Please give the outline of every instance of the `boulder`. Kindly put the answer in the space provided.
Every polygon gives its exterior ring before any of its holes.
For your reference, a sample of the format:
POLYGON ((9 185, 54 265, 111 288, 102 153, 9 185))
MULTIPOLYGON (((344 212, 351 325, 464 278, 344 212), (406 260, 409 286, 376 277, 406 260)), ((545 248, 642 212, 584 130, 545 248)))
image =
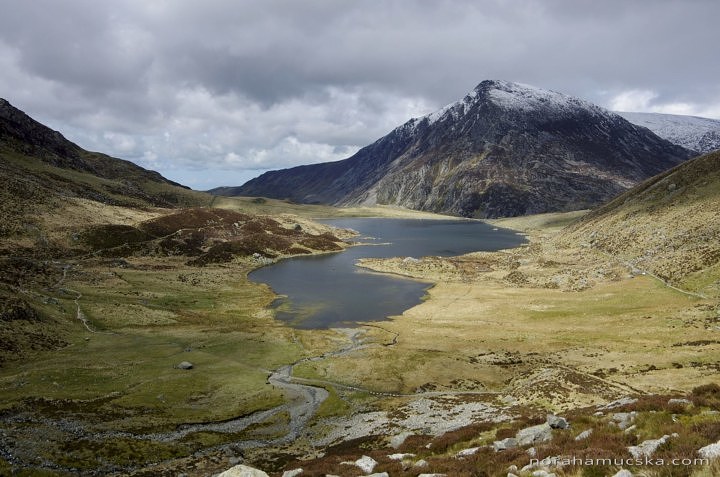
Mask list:
POLYGON ((423 459, 416 461, 415 464, 412 466, 415 468, 424 468, 429 467, 429 466, 428 462, 423 459))
POLYGON ((296 477, 302 474, 303 473, 303 469, 302 468, 298 468, 298 469, 289 470, 284 472, 281 477, 296 477))
POLYGON ((363 456, 353 463, 367 474, 371 473, 376 466, 379 463, 372 458, 368 456, 363 456))
POLYGON ((598 407, 598 409, 605 410, 613 409, 619 407, 636 403, 638 399, 629 397, 624 397, 617 400, 611 402, 603 406, 598 407))
POLYGON ((669 435, 665 435, 658 439, 647 440, 636 446, 632 446, 628 447, 629 452, 637 459, 639 459, 647 457, 651 457, 658 448, 667 441, 670 437, 669 435))
POLYGON ((705 459, 714 459, 720 457, 720 441, 701 448, 697 451, 700 456, 705 459))
POLYGON ((176 366, 177 369, 186 370, 188 370, 193 369, 194 365, 190 362, 186 361, 183 361, 177 365, 176 366))
POLYGON ((269 477, 268 474, 258 469, 254 468, 244 465, 237 465, 221 473, 216 477, 269 477))
POLYGON ((570 426, 568 422, 565 418, 552 414, 548 414, 546 418, 546 422, 551 428, 556 429, 566 429, 570 426))
POLYGON ((668 400, 668 405, 677 405, 688 406, 692 404, 690 400, 682 398, 674 398, 668 400))
POLYGON ((396 454, 387 455, 388 459, 396 461, 400 461, 411 458, 415 457, 415 454, 409 453, 394 453, 396 454))
POLYGON ((458 458, 470 456, 476 454, 480 448, 481 447, 474 447, 466 449, 459 451, 456 455, 456 457, 460 457, 458 458))
POLYGON ((496 452, 514 448, 518 446, 518 441, 514 438, 511 437, 496 441, 493 442, 493 447, 496 452))
POLYGON ((546 442, 552 439, 552 428, 546 423, 519 430, 516 435, 517 444, 520 446, 531 445, 537 443, 546 442))
POLYGON ((556 473, 551 473, 545 470, 537 470, 532 472, 531 476, 534 477, 556 477, 556 473))
POLYGON ((629 471, 625 469, 622 469, 615 474, 611 477, 633 477, 633 474, 629 471))
POLYGON ((593 430, 594 429, 587 429, 579 434, 575 437, 575 441, 578 441, 586 439, 592 434, 593 430))
POLYGON ((398 449, 405 441, 407 438, 413 435, 413 433, 409 432, 402 432, 391 437, 390 440, 390 444, 394 449, 398 449))
POLYGON ((634 411, 632 412, 625 412, 613 413, 611 416, 611 423, 617 425, 621 429, 625 429, 631 425, 638 413, 634 411))

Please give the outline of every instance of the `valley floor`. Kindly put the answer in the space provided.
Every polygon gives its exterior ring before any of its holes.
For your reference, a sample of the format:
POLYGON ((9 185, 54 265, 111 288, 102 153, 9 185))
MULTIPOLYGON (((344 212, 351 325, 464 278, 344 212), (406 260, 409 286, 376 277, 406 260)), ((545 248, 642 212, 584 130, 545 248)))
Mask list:
MULTIPOLYGON (((0 436, 6 444, 0 456, 0 475, 9 469, 44 469, 42 475, 110 474, 207 476, 242 460, 276 472, 305 462, 312 476, 334 464, 328 447, 358 452, 388 445, 391 435, 426 436, 429 441, 472 425, 481 426, 464 440, 453 433, 458 443, 488 445, 518 420, 528 422, 547 411, 565 413, 629 396, 685 394, 700 385, 716 381, 720 347, 720 310, 717 297, 702 298, 673 289, 617 259, 588 248, 557 248, 551 238, 573 215, 497 222, 529 233, 529 245, 513 250, 445 258, 363 260, 362 268, 436 281, 425 302, 389 320, 353 330, 297 331, 274 320, 268 307, 274 296, 267 287, 247 281, 247 273, 258 265, 252 259, 199 268, 187 265, 184 258, 89 259, 55 265, 56 283, 25 292, 58 322, 58 337, 68 344, 57 351, 43 351, 0 367, 0 436), (282 368, 288 381, 320 390, 327 396, 288 441, 300 408, 291 405, 301 391, 274 386, 282 368), (193 363, 193 370, 178 369, 184 360, 193 363)), ((220 202, 222 208, 282 207, 281 203, 220 202)), ((436 446, 427 456, 443 460, 458 447, 436 446)), ((335 468, 333 474, 358 475, 357 470, 335 468)), ((417 471, 397 468, 397 475, 417 475, 417 471)), ((404 214, 393 210, 359 214, 404 214)), ((511 454, 517 463, 529 456, 511 454)))

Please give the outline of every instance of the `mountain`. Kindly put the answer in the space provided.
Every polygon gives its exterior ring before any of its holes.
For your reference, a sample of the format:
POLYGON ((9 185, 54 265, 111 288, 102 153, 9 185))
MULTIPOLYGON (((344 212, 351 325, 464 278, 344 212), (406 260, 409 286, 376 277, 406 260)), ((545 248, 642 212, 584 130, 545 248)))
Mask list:
POLYGON ((627 262, 639 270, 650 272, 671 283, 709 294, 720 295, 720 196, 720 150, 691 160, 646 181, 592 212, 565 230, 561 238, 561 243, 573 244, 580 243, 627 262))
POLYGON ((339 205, 370 204, 393 204, 415 209, 475 217, 498 217, 587 208, 600 204, 643 180, 678 164, 690 157, 693 153, 656 136, 650 131, 632 124, 616 114, 574 97, 525 85, 501 81, 484 81, 461 100, 424 117, 412 119, 346 160, 268 172, 239 187, 211 190, 213 194, 259 196, 286 199, 304 203, 325 203, 339 205))
POLYGON ((128 161, 118 159, 99 153, 86 151, 57 132, 36 121, 3 99, 0 99, 0 188, 0 237, 14 233, 24 228, 32 214, 61 206, 70 198, 90 199, 103 204, 136 207, 170 207, 200 205, 209 202, 207 195, 189 189, 165 178, 156 172, 147 170, 128 161))
POLYGON ((675 144, 700 153, 706 153, 720 149, 720 120, 693 116, 653 113, 617 112, 623 117, 632 123, 649 129, 659 136, 675 144))

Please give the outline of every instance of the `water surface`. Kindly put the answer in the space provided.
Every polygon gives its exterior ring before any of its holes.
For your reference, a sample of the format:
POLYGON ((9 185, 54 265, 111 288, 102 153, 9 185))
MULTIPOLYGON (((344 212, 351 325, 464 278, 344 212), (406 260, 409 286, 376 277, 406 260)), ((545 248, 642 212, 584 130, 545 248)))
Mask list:
POLYGON ((463 220, 428 220, 372 218, 329 219, 322 221, 333 226, 357 230, 362 235, 355 239, 368 244, 352 247, 340 253, 292 258, 258 269, 250 274, 251 280, 268 284, 281 298, 275 301, 276 317, 297 328, 312 329, 354 325, 360 322, 383 320, 392 315, 397 315, 420 302, 430 284, 401 277, 370 272, 355 266, 357 259, 372 257, 382 258, 395 257, 452 256, 480 250, 491 251, 518 246, 525 242, 524 238, 511 230, 495 228, 482 222, 463 220))

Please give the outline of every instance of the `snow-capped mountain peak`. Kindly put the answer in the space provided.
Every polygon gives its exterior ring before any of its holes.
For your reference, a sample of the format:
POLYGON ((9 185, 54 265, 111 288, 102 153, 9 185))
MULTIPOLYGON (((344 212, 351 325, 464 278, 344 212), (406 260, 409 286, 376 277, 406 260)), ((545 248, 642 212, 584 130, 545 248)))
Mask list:
POLYGON ((615 114, 596 105, 578 98, 554 91, 542 89, 531 85, 499 80, 485 80, 465 96, 462 100, 451 103, 427 115, 410 120, 407 125, 416 127, 422 124, 431 125, 446 119, 456 120, 467 114, 473 106, 484 101, 491 103, 501 109, 525 113, 532 112, 539 112, 547 115, 554 116, 573 113, 579 110, 589 111, 596 115, 611 116, 615 114))
POLYGON ((634 124, 648 128, 659 136, 669 141, 700 153, 705 153, 720 149, 720 120, 700 117, 657 113, 618 112, 618 114, 634 124))

